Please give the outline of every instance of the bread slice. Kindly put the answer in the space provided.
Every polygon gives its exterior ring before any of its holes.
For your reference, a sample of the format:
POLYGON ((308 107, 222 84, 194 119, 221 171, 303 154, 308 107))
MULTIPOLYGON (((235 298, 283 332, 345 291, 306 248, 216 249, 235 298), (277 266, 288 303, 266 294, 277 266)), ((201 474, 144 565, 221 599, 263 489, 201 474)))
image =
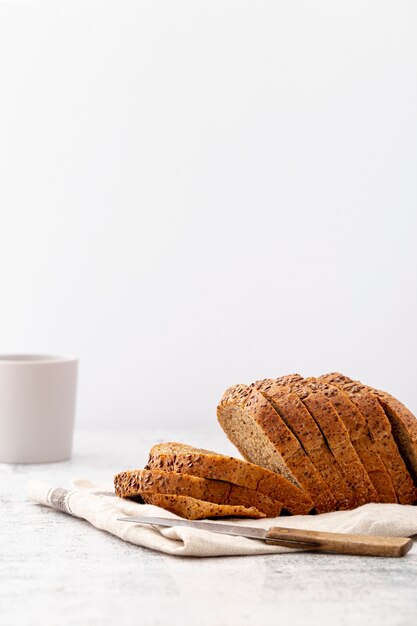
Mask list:
POLYGON ((398 502, 402 504, 413 504, 417 498, 417 491, 399 451, 393 436, 390 423, 376 396, 369 392, 365 386, 358 382, 338 373, 333 373, 324 376, 322 379, 342 388, 356 405, 364 416, 367 422, 372 439, 391 479, 398 502))
POLYGON ((283 475, 287 479, 304 489, 309 494, 313 501, 317 512, 325 512, 335 510, 336 506, 336 501, 329 488, 293 433, 271 404, 257 389, 242 384, 228 389, 223 396, 217 411, 218 420, 228 437, 232 441, 247 460, 283 475))
POLYGON ((415 484, 417 483, 417 419, 407 407, 394 397, 386 392, 367 387, 367 390, 377 397, 379 402, 383 408, 390 422, 393 434, 398 447, 415 484))
MULTIPOLYGON (((366 471, 352 443, 348 432, 342 420, 332 402, 323 392, 324 384, 314 378, 303 379, 299 377, 294 377, 294 382, 287 383, 293 392, 297 394, 317 424, 321 431, 326 443, 331 451, 345 477, 350 489, 348 504, 354 508, 368 502, 378 502, 378 496, 366 471)), ((273 389, 279 389, 279 385, 283 379, 276 380, 275 385, 268 384, 269 394, 273 393, 273 389)), ((263 384, 261 380, 258 384, 261 391, 263 384)), ((283 381, 288 381, 289 377, 285 377, 283 381)))
POLYGON ((365 418, 354 403, 350 399, 348 395, 340 388, 324 381, 320 379, 315 379, 320 387, 321 392, 331 401, 348 432, 351 441, 367 473, 376 493, 376 498, 369 501, 383 502, 387 503, 396 501, 395 491, 390 478, 384 465, 372 440, 365 418))
POLYGON ((187 496, 155 493, 147 493, 142 499, 147 503, 160 507, 188 520, 195 520, 208 518, 231 517, 264 518, 265 514, 253 507, 249 508, 237 505, 237 506, 217 504, 204 501, 187 496))
POLYGON ((275 472, 255 464, 211 451, 176 442, 168 442, 155 445, 151 448, 147 468, 181 473, 215 481, 225 481, 265 495, 276 501, 281 502, 284 509, 293 515, 304 515, 309 513, 314 507, 313 501, 305 492, 275 472))
MULTIPOLYGON (((330 489, 336 500, 336 509, 348 509, 355 508, 359 503, 353 491, 349 486, 343 473, 314 418, 301 399, 299 393, 304 392, 304 388, 300 387, 301 381, 289 385, 285 379, 277 379, 272 382, 268 379, 267 381, 259 381, 253 384, 272 405, 297 438, 312 462, 330 489)), ((304 396, 308 398, 308 392, 304 396)))
POLYGON ((134 470, 122 472, 116 475, 114 481, 116 495, 124 498, 141 496, 142 498, 149 493, 154 493, 189 496, 201 500, 218 504, 231 505, 239 505, 249 508, 255 507, 268 517, 276 517, 280 515, 282 506, 279 502, 257 491, 222 481, 205 479, 185 474, 155 470, 134 470))

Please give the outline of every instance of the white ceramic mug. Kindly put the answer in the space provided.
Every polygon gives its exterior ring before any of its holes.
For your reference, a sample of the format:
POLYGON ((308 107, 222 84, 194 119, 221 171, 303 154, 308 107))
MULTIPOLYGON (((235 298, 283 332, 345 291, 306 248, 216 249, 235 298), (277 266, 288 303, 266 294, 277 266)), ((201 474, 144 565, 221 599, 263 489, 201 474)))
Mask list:
POLYGON ((0 462, 9 463, 35 463, 67 460, 71 456, 75 411, 78 362, 76 357, 37 355, 0 355, 0 462))

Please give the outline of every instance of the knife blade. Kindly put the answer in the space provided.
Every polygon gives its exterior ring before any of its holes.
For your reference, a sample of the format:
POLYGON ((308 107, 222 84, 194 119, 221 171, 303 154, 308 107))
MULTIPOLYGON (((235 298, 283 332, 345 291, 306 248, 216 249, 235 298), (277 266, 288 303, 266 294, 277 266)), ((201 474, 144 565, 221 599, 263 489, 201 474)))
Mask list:
MULTIPOLYGON (((182 526, 194 528, 222 534, 238 536, 266 541, 268 531, 264 529, 251 527, 237 527, 230 524, 224 524, 216 522, 211 522, 193 521, 182 519, 174 519, 154 517, 125 517, 118 520, 123 521, 153 525, 157 525, 169 527, 182 526)), ((313 541, 303 542, 302 547, 312 547, 316 545, 313 541)), ((301 544, 299 540, 295 541, 287 539, 286 543, 291 543, 291 547, 294 543, 301 544)))
POLYGON ((247 526, 236 526, 216 522, 204 521, 193 521, 182 519, 174 519, 155 517, 130 517, 117 518, 119 521, 170 527, 181 526, 234 536, 239 536, 264 541, 269 544, 314 551, 353 555, 395 557, 402 557, 413 547, 413 540, 403 537, 392 537, 338 533, 274 527, 267 529, 258 528, 247 526))

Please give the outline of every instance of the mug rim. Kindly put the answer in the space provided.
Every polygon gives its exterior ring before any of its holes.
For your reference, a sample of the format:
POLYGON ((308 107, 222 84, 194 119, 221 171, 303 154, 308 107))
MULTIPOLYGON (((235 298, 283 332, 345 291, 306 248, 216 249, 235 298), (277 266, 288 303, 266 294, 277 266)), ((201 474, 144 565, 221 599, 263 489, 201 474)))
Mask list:
POLYGON ((47 353, 10 353, 8 354, 0 354, 0 366, 9 364, 18 365, 39 365, 46 364, 76 362, 78 361, 78 357, 71 355, 55 355, 47 353))

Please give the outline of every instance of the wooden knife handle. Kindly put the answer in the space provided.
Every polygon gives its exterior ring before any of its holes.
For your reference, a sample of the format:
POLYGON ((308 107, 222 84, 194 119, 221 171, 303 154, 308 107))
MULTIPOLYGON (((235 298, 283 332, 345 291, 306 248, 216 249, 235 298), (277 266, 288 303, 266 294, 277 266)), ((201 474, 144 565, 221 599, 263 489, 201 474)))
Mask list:
POLYGON ((373 536, 325 532, 294 529, 273 527, 267 532, 266 539, 266 543, 273 544, 292 545, 297 548, 297 544, 291 542, 300 542, 300 546, 310 551, 315 551, 354 555, 393 557, 399 557, 403 556, 411 549, 413 542, 410 538, 396 537, 373 536), (307 549, 306 542, 311 543, 307 549))

